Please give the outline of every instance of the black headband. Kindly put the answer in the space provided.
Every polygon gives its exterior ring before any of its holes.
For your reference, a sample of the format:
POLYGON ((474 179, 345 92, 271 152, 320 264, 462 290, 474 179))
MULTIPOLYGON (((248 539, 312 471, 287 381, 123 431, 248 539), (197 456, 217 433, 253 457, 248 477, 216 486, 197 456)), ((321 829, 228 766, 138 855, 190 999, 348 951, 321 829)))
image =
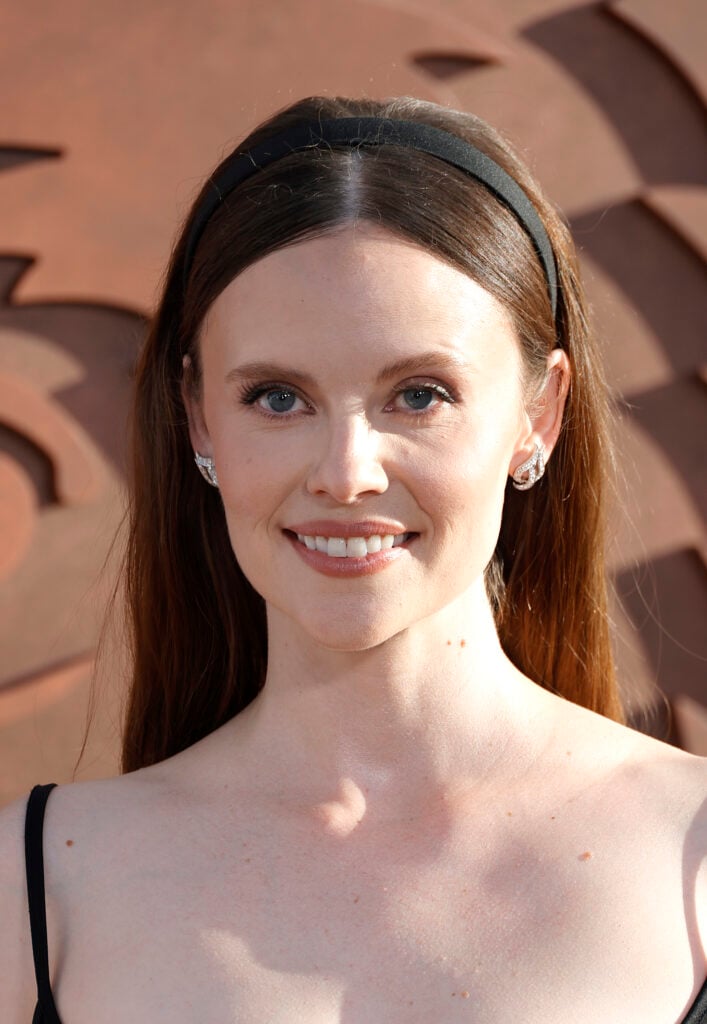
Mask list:
POLYGON ((512 212, 532 241, 545 272, 554 318, 557 304, 557 271, 552 247, 544 226, 532 202, 514 179, 488 156, 458 136, 421 122, 355 117, 301 123, 233 157, 210 182, 212 189, 202 200, 195 213, 186 244, 183 268, 183 280, 185 285, 197 245, 207 223, 221 202, 242 182, 269 164, 297 151, 326 146, 355 146, 398 145, 428 153, 466 172, 483 184, 512 212))

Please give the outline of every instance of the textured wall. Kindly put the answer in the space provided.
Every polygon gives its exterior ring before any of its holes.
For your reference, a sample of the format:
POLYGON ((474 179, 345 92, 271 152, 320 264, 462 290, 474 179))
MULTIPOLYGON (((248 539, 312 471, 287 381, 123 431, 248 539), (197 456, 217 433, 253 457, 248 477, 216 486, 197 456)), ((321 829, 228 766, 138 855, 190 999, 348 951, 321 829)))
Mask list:
MULTIPOLYGON (((444 0, 426 4, 396 0, 204 0, 199 3, 114 0, 19 3, 12 0, 1 9, 0 125, 0 804, 40 781, 68 781, 79 751, 101 618, 112 581, 109 545, 122 516, 125 418, 131 368, 177 223, 199 181, 228 145, 274 108, 306 93, 412 94, 478 112, 514 138, 573 225, 617 403, 624 484, 614 513, 610 560, 623 607, 615 608, 618 659, 637 724, 706 754, 707 564, 704 533, 707 355, 704 348, 707 144, 704 129, 707 76, 700 46, 707 10, 699 0, 622 0, 601 4, 535 0, 444 0)), ((123 675, 119 646, 109 638, 90 737, 79 776, 115 772, 123 675)))

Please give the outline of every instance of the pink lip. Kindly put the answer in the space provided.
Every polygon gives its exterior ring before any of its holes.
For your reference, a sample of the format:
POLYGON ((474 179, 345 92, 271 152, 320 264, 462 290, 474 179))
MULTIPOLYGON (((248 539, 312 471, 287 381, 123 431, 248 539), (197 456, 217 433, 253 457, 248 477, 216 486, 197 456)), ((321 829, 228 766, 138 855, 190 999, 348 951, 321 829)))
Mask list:
MULTIPOLYGON (((311 550, 298 540, 296 534, 287 530, 285 534, 292 546, 303 561, 313 569, 324 575, 337 578, 344 578, 366 576, 381 571, 407 553, 407 544, 418 535, 414 533, 404 544, 359 558, 340 557, 334 558, 316 550, 311 550)), ((327 536, 366 536, 360 532, 336 533, 326 533, 322 530, 318 535, 327 536)), ((313 524, 309 523, 307 529, 311 529, 313 524)), ((362 524, 358 524, 357 529, 361 530, 362 524)), ((297 532, 304 533, 299 527, 297 532)), ((341 529, 342 524, 338 524, 338 529, 341 529)), ((407 532, 399 529, 398 533, 407 532)), ((387 527, 385 532, 391 532, 387 527)), ((308 536, 316 535, 307 533, 308 536)), ((369 531, 367 535, 375 531, 369 531)))
POLYGON ((403 525, 398 522, 389 522, 370 520, 363 522, 343 522, 332 520, 314 520, 291 525, 287 528, 291 533, 309 536, 317 536, 345 538, 358 537, 366 538, 376 535, 399 535, 410 531, 403 525))

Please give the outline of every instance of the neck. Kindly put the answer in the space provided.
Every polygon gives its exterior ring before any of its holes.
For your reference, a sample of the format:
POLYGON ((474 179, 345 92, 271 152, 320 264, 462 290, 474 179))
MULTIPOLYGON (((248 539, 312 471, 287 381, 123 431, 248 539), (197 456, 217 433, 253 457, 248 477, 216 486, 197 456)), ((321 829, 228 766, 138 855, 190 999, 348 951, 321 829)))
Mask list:
POLYGON ((353 652, 325 649, 312 642, 275 611, 269 611, 269 657, 267 682, 258 698, 229 725, 239 734, 232 739, 259 770, 254 776, 279 799, 302 805, 375 803, 388 811, 451 791, 462 781, 477 783, 502 771, 520 772, 535 755, 548 729, 536 720, 547 695, 513 668, 501 649, 483 586, 468 592, 447 608, 371 649, 353 652))

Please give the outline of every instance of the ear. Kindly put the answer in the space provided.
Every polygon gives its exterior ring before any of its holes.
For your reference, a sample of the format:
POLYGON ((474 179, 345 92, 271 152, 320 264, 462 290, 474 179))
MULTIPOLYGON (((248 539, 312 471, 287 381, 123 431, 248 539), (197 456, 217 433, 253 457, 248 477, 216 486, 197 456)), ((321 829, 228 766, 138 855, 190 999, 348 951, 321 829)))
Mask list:
POLYGON ((571 377, 571 371, 568 357, 564 350, 556 348, 548 356, 545 380, 539 392, 531 401, 524 417, 524 426, 519 446, 514 454, 510 468, 510 475, 533 454, 537 445, 541 445, 544 450, 544 460, 547 462, 557 441, 560 432, 565 404, 569 389, 571 377))
POLYGON ((190 440, 195 453, 205 456, 212 457, 212 448, 208 430, 204 419, 201 396, 195 382, 193 366, 190 356, 185 355, 183 359, 183 373, 181 383, 181 395, 187 415, 190 440))

